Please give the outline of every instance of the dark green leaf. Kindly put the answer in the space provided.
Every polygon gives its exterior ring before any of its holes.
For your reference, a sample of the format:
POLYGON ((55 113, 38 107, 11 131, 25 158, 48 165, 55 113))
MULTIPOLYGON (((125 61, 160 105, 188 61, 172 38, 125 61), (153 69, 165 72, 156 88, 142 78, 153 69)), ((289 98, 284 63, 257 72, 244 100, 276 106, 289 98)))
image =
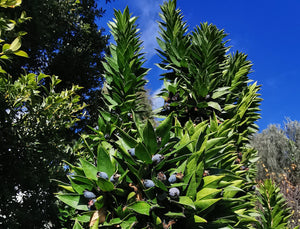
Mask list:
POLYGON ((161 137, 161 145, 163 146, 169 141, 170 137, 170 131, 172 126, 173 118, 173 113, 171 113, 167 118, 163 120, 161 124, 156 128, 156 133, 157 137, 161 137))
POLYGON ((194 215, 194 219, 196 223, 208 223, 206 222, 208 221, 203 218, 197 215, 194 215))
MULTIPOLYGON (((83 229, 83 228, 80 224, 76 218, 74 225, 72 229, 83 229)), ((90 217, 89 216, 89 218, 90 218, 90 217)))
POLYGON ((99 177, 96 183, 97 183, 98 186, 101 190, 106 192, 107 190, 108 192, 113 190, 114 188, 114 187, 113 183, 103 178, 99 177))
POLYGON ((85 160, 80 158, 81 159, 79 159, 85 174, 87 178, 89 178, 93 180, 97 180, 97 174, 98 170, 97 169, 94 165, 89 162, 85 160))
POLYGON ((149 120, 148 120, 146 125, 143 131, 143 137, 144 143, 148 151, 151 155, 155 154, 157 150, 157 142, 156 135, 154 131, 153 127, 149 120))
POLYGON ((142 143, 138 143, 138 144, 135 149, 135 156, 139 159, 146 163, 151 164, 152 162, 152 158, 150 152, 149 153, 147 149, 142 143))
POLYGON ((195 201, 195 203, 196 209, 202 211, 208 208, 217 202, 221 200, 221 198, 217 198, 219 199, 213 199, 199 200, 195 201))
POLYGON ((107 151, 103 148, 104 147, 100 145, 98 146, 97 159, 97 170, 102 172, 106 172, 108 174, 108 178, 109 177, 114 174, 115 170, 114 166, 111 161, 110 156, 107 151))
POLYGON ((88 201, 81 195, 62 194, 61 194, 58 194, 56 197, 61 201, 70 206, 73 208, 80 210, 84 210, 86 211, 88 210, 87 203, 88 201))
POLYGON ((118 126, 117 128, 118 130, 122 139, 125 143, 126 144, 128 145, 128 148, 135 148, 135 147, 138 143, 137 141, 121 129, 118 126))
POLYGON ((206 199, 208 197, 212 198, 213 197, 217 194, 221 192, 223 190, 212 188, 204 188, 200 190, 197 194, 197 195, 196 199, 199 200, 206 199))
POLYGON ((178 201, 180 204, 188 206, 194 209, 195 209, 195 206, 193 200, 186 196, 180 196, 179 199, 179 201, 178 201))
POLYGON ((127 207, 130 209, 140 214, 147 215, 149 216, 150 214, 150 210, 151 206, 146 202, 142 201, 139 201, 127 207))
POLYGON ((69 179, 74 190, 79 194, 83 194, 83 191, 86 190, 84 189, 91 190, 93 186, 92 184, 88 184, 76 181, 76 179, 70 179, 69 177, 69 179))
POLYGON ((165 214, 167 216, 172 218, 185 217, 184 213, 180 212, 169 212, 165 214))

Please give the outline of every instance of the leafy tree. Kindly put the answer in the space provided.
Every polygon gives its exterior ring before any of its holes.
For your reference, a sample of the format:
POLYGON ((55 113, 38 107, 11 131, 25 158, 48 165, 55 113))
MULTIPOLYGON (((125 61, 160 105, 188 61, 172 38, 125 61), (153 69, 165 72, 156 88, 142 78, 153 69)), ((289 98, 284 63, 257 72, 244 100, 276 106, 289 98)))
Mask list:
POLYGON ((143 96, 145 93, 144 87, 146 83, 145 76, 148 73, 149 69, 141 67, 145 60, 142 52, 141 41, 139 41, 139 36, 137 26, 135 25, 136 17, 130 18, 129 10, 127 7, 122 15, 120 11, 115 12, 116 21, 108 23, 110 28, 116 44, 117 45, 111 44, 110 49, 111 56, 106 56, 106 63, 103 63, 105 70, 104 76, 106 80, 106 85, 107 91, 104 95, 105 102, 112 113, 119 114, 122 122, 128 122, 132 118, 130 114, 132 110, 139 114, 145 112, 145 107, 140 107, 141 103, 145 96, 143 96))
MULTIPOLYGON (((62 159, 72 160, 72 143, 70 127, 74 125, 78 120, 77 118, 84 106, 79 103, 80 97, 76 94, 80 88, 76 86, 58 93, 56 88, 61 81, 58 77, 46 75, 42 73, 37 75, 33 73, 21 75, 15 81, 13 76, 3 70, 13 63, 12 57, 16 55, 26 57, 27 53, 21 50, 21 36, 24 32, 17 32, 18 37, 6 41, 7 33, 11 33, 17 23, 5 17, 1 17, 1 43, 0 92, 0 158, 1 162, 0 171, 1 184, 0 209, 1 226, 7 228, 17 228, 25 226, 29 228, 58 227, 58 209, 53 194, 57 186, 49 182, 52 177, 62 177, 64 173, 62 159), (49 82, 48 87, 44 86, 47 79, 49 82)), ((21 4, 21 1, 1 1, 1 7, 9 7, 13 8, 21 4)), ((26 20, 23 13, 20 20, 26 20)))
POLYGON ((161 37, 157 39, 161 49, 157 50, 162 60, 158 65, 166 72, 163 76, 165 87, 161 95, 165 100, 165 104, 160 114, 168 114, 174 111, 179 115, 179 120, 184 123, 190 119, 196 124, 200 122, 208 119, 215 114, 220 122, 235 116, 244 100, 249 101, 242 106, 244 106, 241 123, 245 122, 238 127, 237 131, 245 136, 256 131, 257 127, 254 122, 259 119, 258 106, 261 100, 257 93, 260 87, 256 83, 248 85, 251 81, 248 77, 252 65, 245 54, 238 52, 234 54, 228 54, 230 47, 226 46, 227 41, 223 40, 226 36, 224 30, 219 30, 215 25, 204 23, 197 27, 191 32, 189 32, 180 10, 176 8, 176 1, 172 1, 168 4, 164 4, 161 8, 162 12, 161 17, 162 21, 159 22, 160 34, 161 37))
POLYGON ((300 162, 300 155, 299 151, 300 147, 300 123, 297 121, 293 121, 289 120, 285 123, 283 128, 277 125, 271 125, 260 133, 255 134, 251 139, 251 143, 257 150, 260 158, 258 166, 258 180, 263 179, 270 178, 277 181, 278 183, 285 177, 295 185, 300 183, 299 176, 300 178, 300 171, 298 166, 300 162))
MULTIPOLYGON (((95 20, 100 20, 105 11, 102 7, 98 7, 95 0, 86 0, 82 1, 74 0, 69 1, 49 0, 42 1, 34 0, 25 0, 19 9, 5 9, 5 14, 10 13, 11 18, 16 18, 24 11, 33 19, 18 26, 20 30, 28 32, 26 36, 22 38, 22 47, 29 55, 30 59, 24 59, 16 58, 13 63, 5 67, 6 71, 10 73, 16 79, 18 75, 23 73, 22 66, 29 72, 37 73, 41 71, 48 75, 59 75, 62 81, 57 87, 58 91, 71 88, 74 83, 83 87, 78 93, 81 95, 81 101, 90 105, 85 108, 89 114, 89 118, 80 120, 86 124, 79 125, 78 129, 85 128, 87 123, 94 126, 97 120, 98 112, 97 110, 102 106, 100 89, 102 86, 102 78, 103 68, 101 63, 103 60, 109 36, 104 34, 104 29, 98 27, 95 20)), ((7 36, 15 36, 14 31, 13 34, 7 34, 7 36)))
POLYGON ((111 54, 104 65, 107 82, 105 98, 110 112, 101 112, 95 134, 85 136, 85 146, 82 156, 76 164, 68 163, 70 169, 69 182, 59 183, 63 190, 57 194, 58 199, 78 211, 73 228, 79 228, 83 225, 95 228, 99 227, 144 228, 250 228, 259 223, 255 218, 257 214, 254 208, 254 187, 256 151, 249 146, 249 134, 254 132, 256 127, 253 123, 260 117, 257 113, 260 99, 258 93, 259 87, 255 84, 249 84, 247 76, 251 65, 242 53, 230 58, 226 55, 223 40, 225 34, 214 26, 203 24, 202 28, 197 28, 193 36, 185 36, 186 31, 179 21, 183 18, 176 8, 176 0, 163 3, 161 16, 164 21, 160 23, 161 29, 166 28, 167 34, 162 33, 163 40, 158 40, 163 50, 159 52, 169 60, 159 65, 169 72, 164 75, 166 87, 163 96, 175 97, 169 107, 162 111, 169 115, 155 128, 149 121, 145 123, 138 117, 139 107, 135 101, 137 89, 130 87, 144 85, 143 77, 147 71, 142 66, 142 56, 139 52, 140 41, 136 32, 135 17, 130 17, 128 7, 122 12, 116 10, 114 22, 110 24, 117 45, 111 45, 111 54), (201 86, 205 93, 211 92, 212 101, 202 103, 201 86), (212 58, 206 55, 207 49, 215 44, 212 58), (175 53, 180 60, 174 59, 170 52, 175 53), (232 63, 223 70, 223 65, 228 62, 232 63), (132 120, 127 115, 132 108, 132 120), (196 50, 198 54, 188 55, 196 50), (188 111, 193 108, 194 114, 188 111))

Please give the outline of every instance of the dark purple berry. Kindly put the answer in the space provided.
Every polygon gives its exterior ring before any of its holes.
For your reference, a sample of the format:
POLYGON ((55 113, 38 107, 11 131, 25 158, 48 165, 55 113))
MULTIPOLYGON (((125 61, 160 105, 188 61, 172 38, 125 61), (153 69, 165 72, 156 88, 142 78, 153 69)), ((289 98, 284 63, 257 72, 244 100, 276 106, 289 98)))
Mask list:
POLYGON ((97 177, 99 178, 103 178, 107 180, 108 180, 108 176, 107 173, 103 172, 97 172, 97 177))
POLYGON ((240 164, 241 160, 238 158, 236 158, 234 164, 240 164))
POLYGON ((256 189, 256 185, 254 185, 251 187, 251 191, 255 191, 256 189))
POLYGON ((161 137, 157 137, 157 142, 159 145, 162 141, 162 138, 161 137))
POLYGON ((96 198, 96 195, 94 193, 87 190, 84 190, 83 195, 84 193, 84 197, 88 199, 92 199, 96 198))
POLYGON ((156 164, 157 164, 163 160, 164 158, 164 156, 160 154, 155 154, 152 158, 152 162, 156 164))
POLYGON ((110 182, 115 183, 117 182, 120 176, 120 174, 113 174, 110 178, 110 182))
POLYGON ((128 150, 129 153, 132 157, 135 156, 135 148, 132 148, 128 150))
POLYGON ((241 166, 240 169, 243 170, 249 170, 249 168, 245 166, 241 166))
POLYGON ((170 184, 175 183, 177 179, 176 177, 176 173, 175 173, 171 175, 168 180, 170 184))
POLYGON ((175 198, 179 197, 180 193, 179 189, 175 187, 170 189, 169 188, 169 193, 170 197, 175 198))
POLYGON ((243 156, 242 152, 239 152, 238 154, 238 158, 242 160, 243 156))
POLYGON ((147 188, 151 188, 155 186, 155 185, 153 181, 149 179, 145 179, 143 182, 143 183, 146 189, 147 188))

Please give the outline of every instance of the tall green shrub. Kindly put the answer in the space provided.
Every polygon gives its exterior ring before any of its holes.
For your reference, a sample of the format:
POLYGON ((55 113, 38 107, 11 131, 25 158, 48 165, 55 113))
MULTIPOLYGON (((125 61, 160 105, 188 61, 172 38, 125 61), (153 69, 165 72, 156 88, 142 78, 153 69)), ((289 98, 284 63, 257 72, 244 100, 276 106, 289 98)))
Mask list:
POLYGON ((256 83, 249 84, 248 75, 251 65, 244 54, 228 55, 224 40, 224 32, 219 30, 215 26, 206 24, 196 28, 192 34, 188 34, 180 10, 176 9, 176 1, 168 1, 161 7, 162 11, 160 24, 162 38, 158 39, 161 49, 159 53, 164 59, 159 65, 167 72, 163 75, 166 88, 162 94, 167 101, 161 113, 168 116, 156 127, 149 122, 142 122, 139 114, 139 101, 135 100, 145 82, 143 78, 148 70, 142 67, 144 57, 140 53, 140 44, 135 23, 136 17, 130 17, 128 7, 122 13, 116 10, 114 22, 110 26, 117 43, 111 46, 111 56, 107 56, 105 65, 106 89, 105 99, 109 112, 101 110, 97 129, 94 130, 95 134, 85 136, 85 158, 80 158, 77 164, 70 164, 69 183, 59 183, 63 190, 57 194, 57 198, 78 211, 73 228, 80 228, 82 224, 91 227, 154 228, 250 228, 259 222, 254 218, 257 214, 254 208, 254 188, 256 151, 249 146, 248 136, 256 130, 255 121, 260 117, 257 113, 260 100, 256 83))
POLYGON ((254 122, 259 119, 258 106, 261 100, 258 96, 259 87, 256 83, 250 84, 251 81, 248 76, 251 71, 251 63, 245 54, 238 52, 234 54, 229 53, 230 47, 226 46, 226 35, 224 30, 220 30, 213 24, 203 23, 190 32, 184 20, 180 10, 176 8, 176 1, 170 1, 161 6, 162 14, 160 14, 162 20, 159 22, 160 36, 157 40, 160 46, 159 54, 162 60, 158 65, 166 72, 162 76, 165 83, 165 87, 161 95, 165 100, 165 104, 160 114, 168 114, 174 111, 179 115, 179 120, 184 123, 190 119, 196 124, 200 122, 208 119, 214 115, 218 118, 219 122, 232 118, 237 114, 242 102, 244 107, 239 115, 241 125, 236 130, 244 136, 247 136, 258 129, 254 122), (245 99, 249 102, 244 103, 245 99))
POLYGON ((287 208, 287 204, 278 186, 271 181, 270 179, 266 179, 264 182, 259 185, 258 192, 258 200, 260 204, 260 222, 257 227, 262 229, 266 228, 273 229, 288 228, 288 220, 291 216, 289 209, 287 208))
POLYGON ((122 14, 121 11, 115 11, 115 15, 116 19, 108 24, 110 28, 116 44, 110 44, 110 56, 107 55, 103 64, 105 69, 104 77, 106 81, 104 88, 103 95, 106 108, 101 110, 108 110, 110 114, 117 116, 117 121, 119 125, 130 128, 133 118, 132 113, 133 111, 145 120, 143 113, 146 113, 149 108, 145 107, 145 103, 142 103, 145 92, 144 87, 146 83, 145 77, 150 69, 145 68, 142 66, 145 61, 142 51, 142 43, 139 39, 139 35, 136 23, 136 17, 130 17, 129 9, 127 7, 122 14))

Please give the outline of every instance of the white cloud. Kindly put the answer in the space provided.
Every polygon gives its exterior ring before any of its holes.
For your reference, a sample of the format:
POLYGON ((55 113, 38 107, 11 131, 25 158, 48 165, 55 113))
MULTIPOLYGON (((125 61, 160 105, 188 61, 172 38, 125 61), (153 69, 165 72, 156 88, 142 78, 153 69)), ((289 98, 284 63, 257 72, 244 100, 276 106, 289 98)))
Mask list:
POLYGON ((160 88, 153 92, 153 94, 151 96, 152 105, 152 109, 155 110, 163 106, 164 104, 164 99, 160 97, 157 96, 161 91, 164 87, 163 83, 162 86, 160 88))
POLYGON ((159 30, 157 22, 159 19, 160 5, 163 4, 163 0, 151 0, 153 1, 145 0, 134 0, 134 5, 137 10, 138 10, 137 15, 139 17, 138 21, 137 21, 141 30, 141 38, 143 41, 144 50, 146 53, 146 57, 149 61, 153 55, 154 56, 156 52, 154 48, 158 48, 158 45, 156 41, 156 37, 158 36, 158 30, 159 30))

